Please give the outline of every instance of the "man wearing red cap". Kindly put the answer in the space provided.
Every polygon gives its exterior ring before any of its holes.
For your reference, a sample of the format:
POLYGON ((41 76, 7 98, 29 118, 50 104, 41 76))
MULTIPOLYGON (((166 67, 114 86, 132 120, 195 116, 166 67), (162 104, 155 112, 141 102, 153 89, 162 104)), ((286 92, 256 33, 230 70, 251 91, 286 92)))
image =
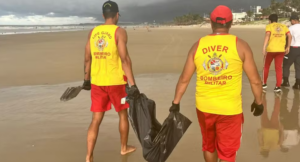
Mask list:
POLYGON ((242 125, 244 120, 243 116, 241 90, 242 90, 242 74, 244 69, 250 81, 255 100, 251 106, 251 110, 254 116, 259 116, 263 113, 262 96, 262 86, 261 79, 258 73, 251 49, 247 43, 233 35, 228 34, 231 26, 233 16, 231 10, 225 6, 218 6, 211 14, 211 24, 213 33, 202 38, 193 45, 189 52, 185 66, 177 84, 176 93, 170 111, 179 111, 180 108, 179 103, 195 71, 197 72, 196 97, 196 103, 198 119, 201 129, 203 140, 202 146, 206 162, 215 162, 219 159, 223 162, 234 162, 236 158, 236 153, 240 146, 242 131, 242 125))

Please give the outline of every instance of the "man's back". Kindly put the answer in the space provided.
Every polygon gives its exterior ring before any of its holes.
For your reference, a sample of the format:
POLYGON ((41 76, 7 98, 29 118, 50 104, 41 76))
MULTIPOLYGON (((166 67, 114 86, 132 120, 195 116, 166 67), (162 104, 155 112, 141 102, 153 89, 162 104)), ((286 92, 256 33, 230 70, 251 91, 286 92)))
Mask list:
POLYGON ((224 115, 233 115, 242 113, 241 93, 242 85, 242 81, 243 63, 239 56, 237 49, 237 37, 233 35, 209 35, 200 39, 198 49, 195 54, 194 58, 194 62, 196 66, 197 70, 196 104, 197 108, 201 111, 209 113, 224 115))
POLYGON ((293 25, 289 28, 292 36, 292 41, 291 46, 300 47, 300 24, 297 24, 293 25))
POLYGON ((270 38, 269 43, 267 48, 267 52, 285 52, 286 40, 286 35, 289 31, 289 29, 285 25, 278 23, 272 23, 268 25, 267 24, 266 31, 270 33, 270 38))
POLYGON ((106 86, 119 85, 123 85, 127 83, 124 79, 126 74, 123 72, 122 65, 117 46, 116 33, 119 27, 115 25, 101 25, 94 28, 91 34, 90 41, 90 46, 92 58, 91 71, 91 83, 98 86, 106 86))

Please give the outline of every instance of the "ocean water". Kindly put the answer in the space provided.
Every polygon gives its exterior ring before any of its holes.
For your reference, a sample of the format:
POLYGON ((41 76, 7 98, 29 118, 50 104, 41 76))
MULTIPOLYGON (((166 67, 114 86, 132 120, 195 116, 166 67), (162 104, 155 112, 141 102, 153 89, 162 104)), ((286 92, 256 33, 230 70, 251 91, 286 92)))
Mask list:
POLYGON ((71 31, 75 31, 92 29, 95 26, 0 26, 0 35, 4 35, 21 34, 39 33, 52 32, 56 32, 71 31))
MULTIPOLYGON (((39 33, 58 32, 73 31, 88 30, 92 29, 96 26, 92 25, 77 25, 69 26, 71 25, 59 26, 11 26, 7 25, 7 26, 0 25, 0 35, 4 35, 23 34, 39 33)), ((131 28, 135 26, 136 25, 122 25, 121 27, 131 28)))
MULTIPOLYGON (((0 35, 5 35, 24 34, 38 33, 55 32, 59 32, 72 31, 89 30, 95 27, 94 25, 77 25, 69 26, 71 25, 65 26, 1 26, 0 24, 0 35)), ((120 27, 124 27, 129 28, 134 26, 132 25, 128 25, 124 26, 124 25, 120 27)))

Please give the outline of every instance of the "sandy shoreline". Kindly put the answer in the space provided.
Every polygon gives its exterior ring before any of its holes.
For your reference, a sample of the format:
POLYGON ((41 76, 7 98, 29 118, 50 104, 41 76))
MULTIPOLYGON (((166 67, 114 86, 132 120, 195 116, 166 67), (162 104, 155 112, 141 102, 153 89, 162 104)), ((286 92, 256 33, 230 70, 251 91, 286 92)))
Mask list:
MULTIPOLYGON (((0 36, 0 79, 1 77, 0 88, 6 87, 28 85, 44 85, 70 82, 83 80, 83 63, 84 47, 87 40, 88 31, 78 31, 74 32, 48 33, 43 33, 23 35, 18 35, 0 36)), ((151 29, 151 32, 147 32, 143 27, 136 30, 131 29, 127 29, 129 37, 128 47, 133 63, 134 74, 155 73, 180 73, 185 62, 186 56, 193 43, 197 41, 201 37, 211 33, 210 28, 198 28, 183 28, 179 30, 161 29, 151 29)), ((250 45, 254 53, 255 60, 258 66, 258 69, 262 69, 262 56, 261 52, 263 43, 264 30, 259 28, 253 29, 233 28, 231 33, 236 35, 240 38, 246 40, 250 45)))
MULTIPOLYGON (((83 91, 75 99, 68 102, 60 102, 59 98, 68 86, 77 86, 82 84, 84 47, 87 39, 88 31, 79 31, 79 32, 45 33, 21 35, 0 36, 0 142, 0 162, 80 162, 84 161, 86 150, 86 131, 91 120, 90 103, 90 92, 83 91)), ((188 51, 194 42, 212 31, 208 28, 200 28, 167 29, 153 29, 149 32, 141 28, 136 30, 128 29, 129 41, 128 47, 133 63, 133 67, 139 89, 157 103, 157 119, 162 122, 168 114, 168 110, 173 98, 176 84, 185 62, 188 51)), ((269 158, 263 158, 259 153, 259 148, 257 136, 257 130, 261 128, 261 118, 254 117, 250 111, 250 106, 253 101, 253 97, 248 80, 244 75, 243 78, 243 103, 245 119, 241 149, 238 153, 237 162, 281 162, 285 161, 292 162, 299 162, 299 155, 300 145, 294 147, 287 153, 283 153, 278 149, 271 151, 269 158)), ((137 151, 129 156, 121 157, 119 151, 118 115, 112 110, 107 112, 101 126, 95 152, 95 160, 103 162, 144 162, 140 145, 132 129, 129 135, 129 143, 138 146, 137 151)), ((201 150, 201 135, 195 111, 194 97, 195 91, 195 76, 194 76, 181 103, 181 112, 192 120, 192 124, 169 158, 167 162, 204 162, 201 150)), ((264 29, 251 29, 233 28, 231 32, 249 43, 254 53, 254 57, 259 70, 262 70, 262 48, 264 33, 264 29)), ((269 117, 273 112, 275 96, 272 90, 275 85, 275 74, 272 70, 268 81, 269 87, 267 94, 267 108, 269 117)), ((300 92, 291 90, 286 99, 289 111, 293 104, 294 95, 300 92)), ((292 71, 290 79, 292 85, 294 82, 294 74, 292 71)), ((272 64, 271 70, 275 69, 272 64)))

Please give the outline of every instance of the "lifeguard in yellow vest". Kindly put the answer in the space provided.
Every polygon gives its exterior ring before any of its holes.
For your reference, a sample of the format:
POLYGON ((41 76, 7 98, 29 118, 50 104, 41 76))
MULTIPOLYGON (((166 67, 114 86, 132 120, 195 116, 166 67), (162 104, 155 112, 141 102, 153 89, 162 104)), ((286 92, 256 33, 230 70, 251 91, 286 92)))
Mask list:
POLYGON ((139 94, 139 91, 135 84, 134 76, 133 76, 131 60, 127 51, 127 35, 126 30, 118 27, 117 25, 119 17, 119 11, 117 3, 112 1, 108 1, 103 4, 103 16, 105 20, 105 23, 94 28, 89 35, 89 38, 86 45, 85 54, 85 72, 83 89, 87 90, 91 90, 91 98, 92 102, 91 109, 93 113, 93 118, 88 131, 87 144, 87 149, 86 162, 93 162, 93 152, 96 142, 100 125, 104 116, 105 112, 111 109, 111 105, 113 105, 115 109, 119 114, 120 122, 119 129, 121 137, 121 154, 124 155, 135 151, 135 147, 127 145, 128 138, 129 126, 127 110, 129 107, 128 103, 122 101, 126 96, 139 94), (125 87, 127 83, 127 79, 131 86, 129 94, 126 94, 125 87))
POLYGON ((177 84, 175 97, 172 104, 170 111, 179 111, 180 108, 179 103, 195 71, 197 72, 196 95, 196 104, 198 118, 201 129, 203 140, 202 146, 206 162, 215 162, 219 159, 223 162, 235 162, 237 152, 240 146, 240 142, 242 134, 243 114, 241 90, 242 92, 242 74, 244 70, 248 77, 254 94, 255 100, 251 106, 251 110, 255 116, 259 116, 263 113, 262 96, 262 83, 253 59, 252 51, 247 43, 233 35, 228 34, 231 26, 233 16, 231 10, 225 6, 218 6, 211 14, 211 24, 213 33, 202 38, 193 45, 189 52, 185 66, 177 84))

